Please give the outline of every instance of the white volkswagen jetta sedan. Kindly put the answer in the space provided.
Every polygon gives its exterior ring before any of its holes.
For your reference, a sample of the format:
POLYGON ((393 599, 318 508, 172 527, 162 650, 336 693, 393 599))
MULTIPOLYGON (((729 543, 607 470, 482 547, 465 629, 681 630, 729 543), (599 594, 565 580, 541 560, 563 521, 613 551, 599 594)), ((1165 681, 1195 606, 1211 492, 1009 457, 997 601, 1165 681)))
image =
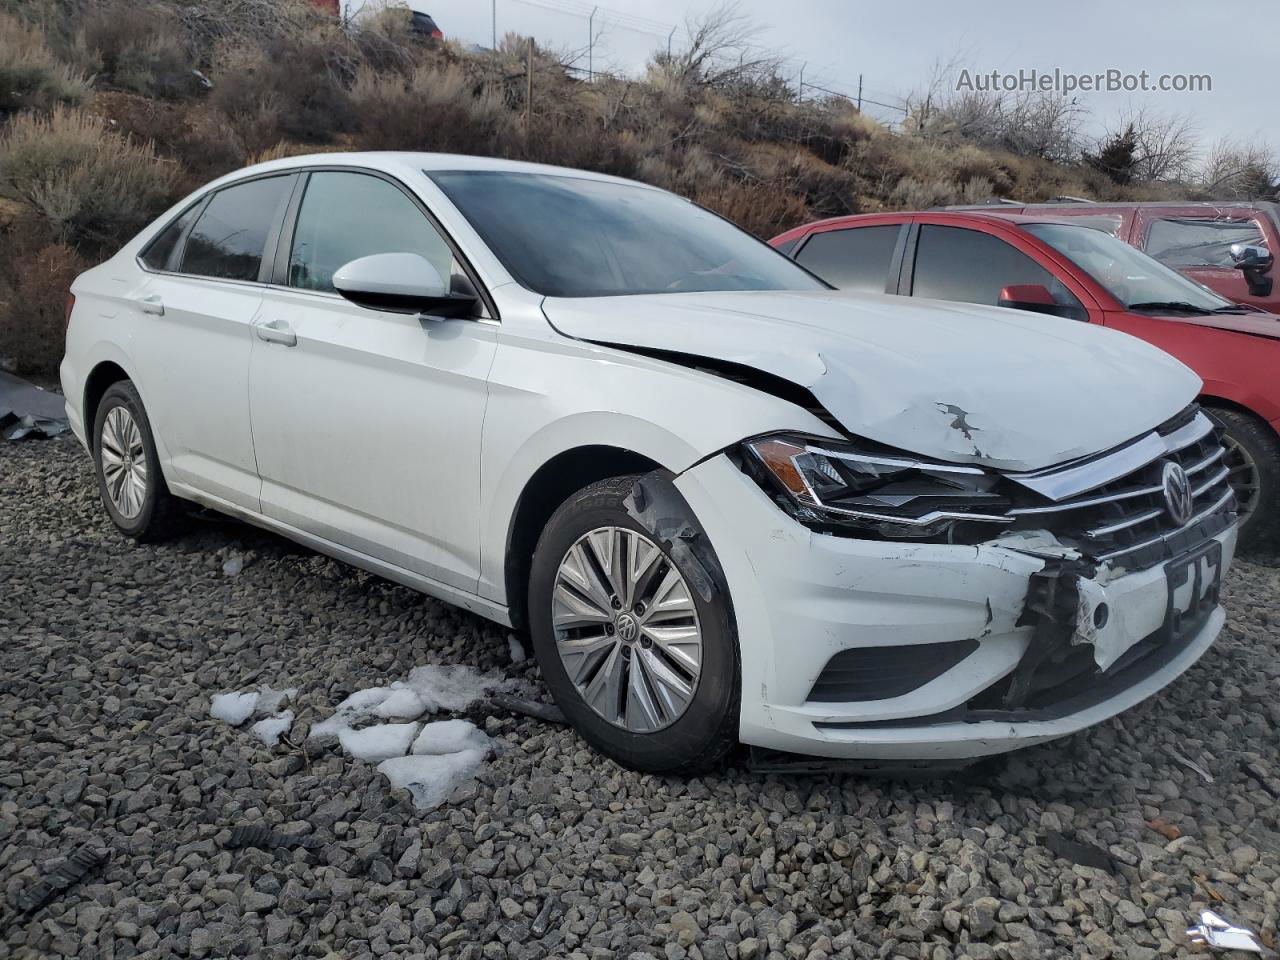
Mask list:
POLYGON ((962 761, 1065 735, 1116 714, 1155 693, 1203 655, 1223 625, 1218 588, 1233 556, 1236 520, 1216 425, 1193 404, 1201 384, 1183 365, 1139 340, 1082 323, 1011 310, 838 292, 727 222, 672 194, 621 179, 527 164, 424 154, 329 155, 281 160, 238 172, 197 191, 75 285, 62 378, 73 428, 95 460, 105 509, 122 532, 141 541, 163 536, 188 501, 230 514, 530 634, 554 698, 585 738, 621 763, 645 770, 692 770, 716 762, 737 742, 786 753, 877 761, 962 761))

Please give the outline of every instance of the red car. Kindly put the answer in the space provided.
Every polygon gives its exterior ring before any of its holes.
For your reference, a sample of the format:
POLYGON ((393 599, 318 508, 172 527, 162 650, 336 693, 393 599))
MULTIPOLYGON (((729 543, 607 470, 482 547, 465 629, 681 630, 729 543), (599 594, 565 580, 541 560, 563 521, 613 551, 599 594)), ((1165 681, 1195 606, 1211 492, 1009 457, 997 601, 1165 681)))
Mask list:
POLYGON ((1227 434, 1227 461, 1242 516, 1242 545, 1256 549, 1280 544, 1280 317, 1229 301, 1144 254, 1113 235, 1077 219, 990 211, 940 211, 852 216, 807 225, 777 236, 771 244, 837 288, 1005 306, 1114 327, 1157 345, 1194 369, 1205 383, 1201 402, 1222 420, 1227 434))

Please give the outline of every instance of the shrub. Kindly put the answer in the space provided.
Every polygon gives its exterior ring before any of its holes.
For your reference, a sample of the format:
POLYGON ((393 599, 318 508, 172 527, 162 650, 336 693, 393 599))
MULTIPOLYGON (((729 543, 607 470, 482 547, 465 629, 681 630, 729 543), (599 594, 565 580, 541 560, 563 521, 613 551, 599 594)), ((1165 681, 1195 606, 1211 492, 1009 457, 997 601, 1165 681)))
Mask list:
POLYGON ((416 68, 407 76, 398 73, 380 74, 364 69, 357 77, 351 95, 358 119, 358 141, 366 149, 426 150, 502 156, 502 145, 514 130, 512 119, 497 93, 488 88, 478 90, 460 67, 424 65, 416 68))
POLYGON ((57 61, 41 33, 8 14, 0 13, 0 116, 26 108, 45 109, 57 104, 77 104, 86 96, 88 88, 85 79, 69 67, 57 61))
POLYGON ((109 130, 103 119, 78 110, 59 108, 47 117, 23 114, 13 119, 0 137, 0 195, 26 206, 44 222, 57 242, 98 249, 115 245, 149 221, 173 199, 176 177, 172 167, 156 159, 149 144, 142 147, 109 130))
POLYGON ((351 98, 328 59, 334 51, 329 42, 331 31, 318 28, 313 32, 260 44, 249 43, 228 47, 220 54, 214 71, 214 86, 209 103, 221 112, 245 155, 259 153, 283 139, 306 143, 324 143, 351 126, 351 98))
POLYGON ((64 351, 64 323, 66 298, 72 281, 89 266, 88 262, 70 246, 51 245, 30 254, 17 257, 7 268, 11 276, 7 289, 0 290, 0 352, 15 359, 20 373, 50 373, 56 370, 64 351))
POLYGON ((100 81, 120 89, 154 97, 173 98, 193 94, 200 86, 193 72, 194 64, 184 28, 171 11, 157 5, 143 6, 129 0, 105 0, 89 6, 79 19, 80 26, 72 45, 74 58, 84 71, 98 76, 100 81))
POLYGON ((808 211, 802 198, 777 185, 727 182, 718 187, 698 193, 693 199, 698 203, 717 213, 760 238, 767 239, 810 219, 808 211))

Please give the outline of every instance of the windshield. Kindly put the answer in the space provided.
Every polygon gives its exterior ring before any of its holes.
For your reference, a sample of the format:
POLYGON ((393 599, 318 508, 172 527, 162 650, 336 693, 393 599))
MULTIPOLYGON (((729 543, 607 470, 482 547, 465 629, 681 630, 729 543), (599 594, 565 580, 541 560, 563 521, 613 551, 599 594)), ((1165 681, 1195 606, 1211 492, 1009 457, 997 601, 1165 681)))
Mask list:
POLYGON ((487 171, 427 172, 519 283, 546 297, 583 297, 685 292, 827 289, 824 284, 762 242, 706 210, 665 191, 641 186, 551 174, 487 171))
POLYGON ((1044 241, 1071 260, 1090 275, 1126 308, 1149 309, 1177 309, 1170 304, 1177 304, 1189 311, 1213 312, 1234 307, 1230 302, 1197 283, 1114 237, 1086 226, 1050 223, 1036 223, 1025 226, 1026 231, 1044 241))

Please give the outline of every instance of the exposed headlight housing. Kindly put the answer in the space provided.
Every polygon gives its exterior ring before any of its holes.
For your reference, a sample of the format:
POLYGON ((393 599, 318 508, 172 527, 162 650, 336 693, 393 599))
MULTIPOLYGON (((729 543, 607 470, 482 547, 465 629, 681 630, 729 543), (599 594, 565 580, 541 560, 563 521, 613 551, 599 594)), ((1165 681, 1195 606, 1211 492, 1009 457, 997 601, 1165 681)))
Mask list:
POLYGON ((935 538, 950 534, 962 523, 1007 524, 1013 519, 1005 514, 1010 502, 996 490, 1000 477, 980 468, 932 461, 856 445, 783 434, 776 434, 744 442, 746 467, 773 491, 776 500, 798 520, 812 526, 850 526, 888 538, 935 538))

